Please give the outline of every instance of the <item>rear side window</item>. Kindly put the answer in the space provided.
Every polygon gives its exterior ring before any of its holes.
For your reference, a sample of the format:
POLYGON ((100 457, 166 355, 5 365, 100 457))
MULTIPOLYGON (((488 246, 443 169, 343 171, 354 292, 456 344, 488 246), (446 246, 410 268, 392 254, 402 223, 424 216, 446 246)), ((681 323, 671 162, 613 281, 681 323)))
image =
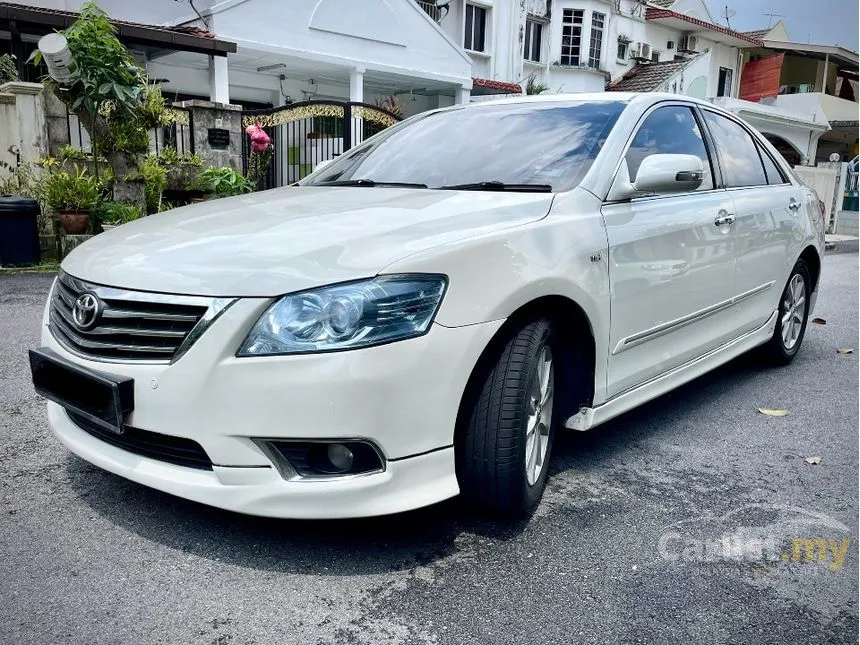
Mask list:
POLYGON ((768 184, 783 184, 788 182, 788 181, 784 174, 764 148, 761 146, 757 145, 764 166, 768 184))
POLYGON ((753 139, 745 129, 735 122, 711 111, 705 110, 703 115, 715 142, 720 159, 725 182, 727 187, 737 187, 765 185, 768 183, 765 170, 753 139))
POLYGON ((712 168, 700 128, 690 107, 676 106, 667 106, 656 109, 646 117, 636 134, 628 150, 626 157, 631 182, 635 180, 639 167, 645 158, 654 154, 682 154, 693 155, 702 159, 705 171, 703 183, 698 190, 708 190, 714 187, 712 168))

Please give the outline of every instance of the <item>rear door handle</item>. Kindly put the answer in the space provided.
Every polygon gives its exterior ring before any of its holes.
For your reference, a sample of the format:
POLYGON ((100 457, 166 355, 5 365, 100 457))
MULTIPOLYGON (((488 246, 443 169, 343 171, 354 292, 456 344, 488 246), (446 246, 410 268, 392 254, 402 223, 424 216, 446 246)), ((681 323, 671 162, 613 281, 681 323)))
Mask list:
POLYGON ((729 225, 735 222, 735 215, 731 214, 725 213, 725 211, 721 211, 720 216, 715 219, 714 224, 719 227, 725 225, 729 225))
POLYGON ((789 202, 788 208, 793 211, 797 211, 801 206, 801 203, 797 200, 795 198, 791 198, 789 202))

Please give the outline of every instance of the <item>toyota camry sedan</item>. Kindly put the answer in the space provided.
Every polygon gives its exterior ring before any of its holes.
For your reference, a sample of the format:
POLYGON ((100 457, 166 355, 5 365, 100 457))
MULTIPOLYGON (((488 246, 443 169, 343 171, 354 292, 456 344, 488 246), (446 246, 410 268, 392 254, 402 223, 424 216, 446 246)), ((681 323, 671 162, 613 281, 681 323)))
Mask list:
POLYGON ((743 121, 707 103, 670 94, 610 94, 521 98, 425 112, 384 130, 293 186, 186 207, 123 225, 80 246, 64 260, 44 312, 41 347, 29 353, 35 389, 48 399, 48 423, 61 442, 85 460, 133 481, 192 500, 244 513, 288 518, 335 518, 387 514, 428 505, 460 494, 477 509, 506 517, 526 516, 538 504, 546 483, 556 432, 589 430, 750 350, 777 365, 787 365, 799 352, 819 281, 824 235, 823 206, 768 142, 743 121))

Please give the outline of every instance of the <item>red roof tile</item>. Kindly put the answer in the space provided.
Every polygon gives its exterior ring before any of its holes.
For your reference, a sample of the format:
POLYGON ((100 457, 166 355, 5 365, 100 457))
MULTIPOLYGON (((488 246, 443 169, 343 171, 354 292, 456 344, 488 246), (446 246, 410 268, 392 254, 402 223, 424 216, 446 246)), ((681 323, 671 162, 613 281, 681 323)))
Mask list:
POLYGON ((500 81, 473 77, 472 80, 474 86, 491 90, 495 90, 499 93, 507 93, 518 94, 522 93, 522 87, 517 83, 500 81))

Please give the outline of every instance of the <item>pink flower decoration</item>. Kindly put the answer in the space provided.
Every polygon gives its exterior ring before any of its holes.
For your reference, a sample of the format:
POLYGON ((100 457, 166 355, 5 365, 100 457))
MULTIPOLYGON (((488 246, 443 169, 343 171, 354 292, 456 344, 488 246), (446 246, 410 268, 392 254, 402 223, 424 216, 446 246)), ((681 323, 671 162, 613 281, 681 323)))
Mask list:
POLYGON ((257 125, 250 125, 245 128, 245 131, 248 136, 252 136, 259 128, 259 126, 257 125))
POLYGON ((266 150, 270 143, 270 138, 265 131, 258 127, 253 133, 250 134, 252 152, 262 152, 266 150))

